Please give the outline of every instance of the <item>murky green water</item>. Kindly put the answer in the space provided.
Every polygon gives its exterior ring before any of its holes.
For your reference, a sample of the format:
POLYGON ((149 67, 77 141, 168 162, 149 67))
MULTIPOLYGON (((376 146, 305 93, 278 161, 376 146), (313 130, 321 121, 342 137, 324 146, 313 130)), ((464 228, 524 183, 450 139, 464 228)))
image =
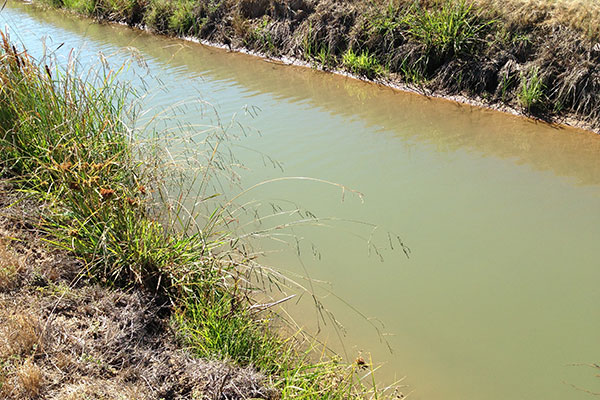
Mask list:
MULTIPOLYGON (((165 84, 149 101, 149 105, 166 105, 199 96, 215 104, 224 120, 247 105, 261 107, 256 118, 243 118, 243 123, 262 131, 239 142, 236 154, 250 169, 241 173, 244 187, 277 176, 311 176, 337 182, 365 193, 365 205, 349 194, 341 203, 339 189, 308 182, 278 182, 246 195, 248 199, 291 199, 317 215, 366 221, 380 226, 375 239, 384 261, 357 234, 369 237, 369 228, 333 221, 334 228, 298 227, 293 232, 300 240, 301 258, 294 247, 268 256, 266 262, 331 283, 323 286, 385 325, 381 329, 394 352, 390 353, 371 325, 331 294, 323 300, 348 330, 343 343, 349 358, 365 349, 385 364, 379 374, 386 380, 406 375, 412 399, 585 399, 591 396, 571 385, 600 392, 600 380, 592 369, 569 365, 600 361, 600 137, 590 133, 553 127, 502 114, 439 100, 433 100, 303 68, 284 67, 252 57, 151 35, 120 27, 100 25, 48 11, 36 11, 24 4, 11 4, 0 13, 0 20, 35 54, 41 54, 40 37, 45 36, 49 51, 65 43, 56 53, 61 61, 72 47, 79 48, 83 65, 100 51, 108 55, 127 47, 136 47, 147 62, 149 70, 165 84), (413 252, 408 260, 400 250, 388 250, 387 231, 398 233, 413 252), (249 148, 258 150, 284 163, 284 170, 273 168, 249 148)), ((302 304, 288 307, 305 326, 314 327, 315 310, 302 304)), ((321 337, 342 351, 331 330, 327 327, 321 337)), ((184 117, 192 123, 203 118, 190 110, 184 117)), ((268 240, 260 243, 267 250, 281 247, 268 240)))

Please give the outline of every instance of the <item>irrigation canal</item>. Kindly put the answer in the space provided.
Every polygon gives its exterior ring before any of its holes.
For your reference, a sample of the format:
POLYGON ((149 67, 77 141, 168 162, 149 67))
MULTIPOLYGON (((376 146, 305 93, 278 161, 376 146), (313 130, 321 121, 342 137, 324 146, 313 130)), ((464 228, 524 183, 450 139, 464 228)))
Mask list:
MULTIPOLYGON (((160 110, 177 103, 181 119, 191 124, 215 123, 215 117, 190 104, 200 98, 214 106, 223 122, 235 117, 245 133, 229 144, 243 169, 238 170, 243 188, 275 177, 306 176, 336 182, 365 194, 365 204, 348 190, 342 202, 339 188, 308 181, 278 181, 243 195, 258 208, 300 207, 323 219, 321 224, 299 225, 283 231, 287 235, 258 239, 258 245, 269 253, 262 261, 301 276, 309 275, 314 281, 298 280, 315 287, 324 304, 346 328, 342 349, 331 321, 322 327, 321 338, 350 358, 370 351, 376 361, 385 363, 376 374, 385 382, 404 376, 412 399, 466 400, 542 399, 547 400, 588 399, 590 395, 573 387, 599 391, 594 369, 571 365, 600 361, 600 136, 578 130, 555 127, 500 113, 402 92, 306 68, 282 66, 258 58, 73 17, 57 12, 36 10, 29 5, 11 2, 0 14, 0 20, 10 28, 12 38, 23 43, 36 58, 46 54, 65 64, 71 49, 76 49, 82 73, 98 61, 99 52, 117 65, 134 52, 146 65, 130 64, 121 77, 148 89, 144 110, 160 110), (412 252, 407 259, 394 236, 399 235, 412 252), (378 227, 374 233, 371 226, 349 221, 365 221, 378 227), (282 246, 274 237, 291 244, 282 246)), ((303 325, 314 330, 317 313, 307 295, 299 302, 285 307, 303 325)), ((263 224, 275 227, 284 217, 274 217, 263 224)))

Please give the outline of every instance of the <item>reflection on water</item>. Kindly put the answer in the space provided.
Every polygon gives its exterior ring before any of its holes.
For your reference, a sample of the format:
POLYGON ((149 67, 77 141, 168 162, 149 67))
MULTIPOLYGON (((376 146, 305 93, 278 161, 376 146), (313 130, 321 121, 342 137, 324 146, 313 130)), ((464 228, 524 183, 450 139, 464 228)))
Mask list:
MULTIPOLYGON (((167 105, 199 96, 215 104, 224 119, 248 105, 261 108, 258 116, 247 122, 263 134, 242 139, 237 156, 252 169, 241 174, 245 186, 275 176, 312 176, 342 183, 366 193, 366 205, 351 198, 341 203, 337 192, 308 183, 279 182, 248 196, 292 199, 318 215, 364 220, 401 234, 413 252, 409 261, 399 252, 385 252, 385 263, 367 253, 364 242, 340 231, 299 228, 294 232, 311 255, 309 242, 318 245, 322 261, 304 257, 302 267, 292 251, 270 255, 268 262, 301 273, 306 267, 312 277, 330 281, 333 292, 384 323, 394 354, 373 333, 373 328, 330 295, 327 305, 348 328, 345 344, 350 358, 361 349, 372 350, 377 359, 388 362, 381 374, 407 375, 416 399, 586 399, 588 395, 570 386, 599 387, 592 374, 568 364, 600 360, 599 332, 600 230, 600 137, 591 133, 533 122, 525 119, 446 101, 426 98, 304 68, 284 67, 249 56, 150 35, 123 27, 107 26, 49 11, 37 11, 23 4, 12 4, 0 15, 34 54, 41 54, 38 37, 48 34, 49 49, 67 43, 59 52, 82 45, 83 63, 99 51, 110 55, 125 47, 137 49, 145 58, 150 72, 165 84, 149 101, 149 106, 167 105), (247 147, 257 149, 284 162, 285 171, 264 168, 247 147)), ((302 305, 291 307, 311 326, 315 311, 304 311, 302 305)), ((190 111, 184 118, 198 123, 201 117, 190 111)), ((271 242, 260 243, 271 250, 271 242)))

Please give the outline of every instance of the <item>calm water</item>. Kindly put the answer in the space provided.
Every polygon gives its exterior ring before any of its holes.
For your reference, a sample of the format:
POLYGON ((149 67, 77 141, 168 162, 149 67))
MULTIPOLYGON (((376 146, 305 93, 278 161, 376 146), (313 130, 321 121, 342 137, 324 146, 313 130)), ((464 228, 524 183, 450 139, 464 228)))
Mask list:
MULTIPOLYGON (((413 399, 587 399, 591 396, 573 386, 600 391, 600 381, 591 369, 569 365, 600 361, 600 136, 556 127, 441 100, 433 100, 303 68, 284 67, 252 57, 151 35, 121 27, 100 25, 49 11, 37 11, 26 5, 12 3, 0 13, 0 20, 10 27, 13 39, 21 40, 34 54, 41 55, 41 37, 50 51, 65 43, 56 53, 64 62, 71 47, 80 49, 82 63, 95 62, 98 51, 117 59, 135 47, 146 61, 151 75, 147 82, 163 81, 164 87, 148 100, 148 106, 162 106, 199 96, 215 105, 224 120, 248 105, 260 108, 255 118, 241 117, 243 123, 262 132, 240 140, 235 154, 249 169, 241 172, 243 186, 282 176, 310 176, 340 183, 366 194, 364 204, 348 193, 342 203, 338 189, 310 182, 277 182, 245 195, 247 200, 290 199, 319 216, 366 221, 380 226, 374 237, 384 261, 358 236, 369 237, 371 229, 353 223, 332 222, 333 227, 298 227, 292 232, 300 239, 301 258, 294 247, 270 254, 264 262, 329 283, 320 285, 325 304, 347 328, 343 349, 328 323, 321 338, 353 358, 363 349, 385 364, 379 374, 387 382, 404 375, 413 399), (400 250, 388 250, 387 231, 399 234, 413 252, 408 260, 400 250), (344 302, 357 308, 383 332, 394 353, 369 324, 344 302), (254 149, 283 162, 284 170, 270 167, 254 149), (344 300, 327 294, 328 289, 344 300)), ((303 324, 314 329, 315 310, 304 302, 286 307, 303 324)), ((124 74, 136 84, 145 69, 133 67, 124 74)), ((201 124, 202 116, 190 110, 183 118, 201 124)), ((266 251, 282 247, 267 239, 259 243, 266 251)))

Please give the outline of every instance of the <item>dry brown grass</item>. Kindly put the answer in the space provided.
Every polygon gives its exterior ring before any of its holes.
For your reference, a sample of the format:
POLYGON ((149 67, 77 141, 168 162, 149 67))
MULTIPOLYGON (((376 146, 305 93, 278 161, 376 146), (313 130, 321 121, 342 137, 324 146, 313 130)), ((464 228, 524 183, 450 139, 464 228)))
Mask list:
POLYGON ((16 286, 18 281, 19 275, 24 269, 24 260, 22 255, 19 255, 12 251, 7 243, 9 241, 0 239, 0 292, 14 289, 16 286))
POLYGON ((126 382, 116 382, 110 379, 106 380, 96 379, 84 379, 80 382, 66 385, 59 390, 52 398, 56 400, 79 400, 83 399, 90 400, 119 400, 140 399, 149 398, 144 388, 134 384, 126 382))
POLYGON ((0 301, 0 357, 4 359, 17 356, 21 357, 30 355, 38 348, 41 343, 41 328, 37 319, 32 313, 16 307, 8 301, 0 301))
POLYGON ((41 369, 34 361, 34 356, 43 350, 42 328, 35 313, 9 298, 1 295, 0 300, 0 399, 30 399, 37 398, 43 389, 43 375, 41 369))
POLYGON ((17 375, 21 390, 24 396, 28 398, 37 398, 41 394, 43 387, 43 379, 42 372, 39 366, 29 358, 17 370, 17 375))
POLYGON ((165 320, 158 316, 160 309, 150 298, 137 292, 130 293, 87 285, 78 288, 58 287, 51 283, 41 291, 31 291, 32 287, 24 287, 18 292, 0 294, 0 399, 7 400, 35 399, 39 398, 56 400, 97 399, 109 400, 152 399, 168 398, 181 400, 201 398, 219 399, 276 398, 276 392, 268 387, 264 376, 251 367, 239 368, 223 362, 195 359, 179 347, 165 320))
POLYGON ((31 357, 26 359, 17 358, 13 358, 7 359, 1 359, 0 380, 0 398, 7 400, 35 399, 39 398, 43 391, 44 385, 44 377, 41 369, 31 357))
POLYGON ((600 35, 600 1, 596 0, 474 0, 475 4, 482 9, 492 11, 503 20, 507 21, 510 28, 556 27, 561 26, 569 27, 590 37, 597 39, 600 35))

